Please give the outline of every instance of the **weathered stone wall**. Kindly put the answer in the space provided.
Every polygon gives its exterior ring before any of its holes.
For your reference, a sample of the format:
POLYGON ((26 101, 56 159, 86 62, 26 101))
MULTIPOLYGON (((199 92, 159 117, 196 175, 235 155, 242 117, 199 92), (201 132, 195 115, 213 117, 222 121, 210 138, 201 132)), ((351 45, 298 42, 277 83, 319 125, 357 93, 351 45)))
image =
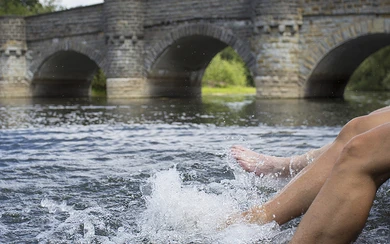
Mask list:
POLYGON ((298 13, 299 15, 299 4, 297 0, 256 0, 254 4, 255 12, 257 18, 260 18, 264 16, 268 18, 269 17, 276 20, 280 21, 281 20, 286 20, 297 19, 299 18, 298 13))
POLYGON ((103 10, 103 4, 91 6, 73 9, 52 13, 43 14, 34 16, 26 17, 26 39, 30 56, 32 57, 29 67, 31 79, 33 75, 47 58, 59 51, 66 50, 73 50, 81 53, 94 60, 102 69, 104 64, 105 45, 104 44, 103 25, 104 21, 103 10))
POLYGON ((26 37, 27 41, 32 41, 49 39, 54 38, 68 37, 90 33, 97 33, 103 31, 104 16, 103 15, 103 4, 79 8, 78 8, 52 13, 43 14, 34 16, 26 17, 26 37))
MULTIPOLYGON (((105 55, 106 51, 103 32, 104 15, 103 14, 103 4, 73 9, 58 12, 26 17, 26 36, 28 48, 28 56, 31 57, 28 64, 28 77, 31 84, 33 93, 36 95, 42 92, 36 92, 38 86, 42 84, 50 84, 53 86, 52 91, 47 90, 47 96, 55 91, 56 87, 68 79, 65 74, 60 73, 54 74, 57 67, 53 67, 53 78, 49 83, 47 71, 43 73, 41 69, 51 57, 51 56, 63 51, 74 51, 86 56, 94 62, 101 68, 105 69, 105 55)), ((76 80, 85 80, 85 75, 79 75, 74 73, 72 77, 76 80)), ((68 70, 70 74, 74 68, 65 67, 70 65, 68 65, 63 64, 61 69, 68 70)), ((70 62, 77 63, 79 60, 72 60, 75 55, 69 55, 70 62)), ((96 69, 91 67, 90 78, 96 69)), ((88 84, 88 80, 82 82, 88 84)), ((75 95, 81 92, 75 91, 75 95)), ((71 85, 71 80, 67 82, 71 85)), ((60 90, 64 91, 66 89, 62 88, 60 90)))
MULTIPOLYGON (((340 36, 342 32, 352 26, 369 20, 373 21, 379 18, 388 20, 390 11, 390 1, 384 0, 376 0, 372 1, 362 0, 351 0, 329 1, 309 0, 303 1, 301 0, 301 4, 303 19, 302 27, 300 31, 301 37, 301 46, 303 51, 309 50, 313 50, 313 44, 316 46, 320 40, 339 32, 340 36)), ((365 26, 366 33, 369 33, 373 26, 365 26)))
POLYGON ((338 97, 343 95, 344 89, 351 75, 361 62, 371 54, 383 47, 390 44, 389 40, 390 28, 390 2, 383 0, 364 1, 364 0, 349 1, 345 0, 337 1, 326 1, 328 2, 308 0, 309 1, 301 1, 301 6, 303 18, 302 26, 300 32, 300 48, 301 55, 299 59, 300 76, 299 79, 301 84, 305 87, 304 97, 317 97, 321 96, 328 97, 338 97))
POLYGON ((349 14, 372 14, 389 13, 390 1, 386 0, 340 0, 336 1, 310 0, 300 0, 300 6, 303 15, 326 15, 349 14))
POLYGON ((103 25, 104 21, 103 8, 103 4, 71 9, 54 13, 50 13, 27 17, 25 18, 26 24, 26 40, 28 48, 27 79, 32 95, 41 96, 52 96, 58 94, 70 96, 73 89, 73 95, 88 94, 88 86, 97 66, 105 68, 105 38, 103 34, 103 25), (56 59, 51 58, 63 52, 68 52, 62 55, 68 58, 60 62, 56 59), (80 71, 75 64, 79 64, 82 57, 86 62, 80 65, 80 71), (72 55, 73 51, 78 53, 82 56, 72 55), (87 65, 91 62, 97 65, 87 65), (72 76, 72 80, 68 79, 72 76))
POLYGON ((250 4, 251 0, 210 0, 206 1, 200 0, 185 1, 169 0, 148 0, 146 3, 146 11, 145 26, 152 26, 168 23, 188 21, 196 19, 208 20, 219 19, 246 19, 250 17, 251 13, 251 6, 250 4))
POLYGON ((0 97, 13 96, 29 96, 29 85, 27 81, 27 62, 26 57, 27 51, 25 27, 25 22, 24 18, 16 17, 0 17, 0 90, 0 97))
POLYGON ((86 34, 73 36, 65 38, 56 38, 48 39, 37 41, 33 41, 27 42, 28 46, 28 56, 31 57, 28 67, 30 80, 32 79, 34 74, 38 71, 40 66, 46 61, 46 59, 60 51, 75 51, 85 55, 94 61, 98 66, 104 70, 106 69, 106 50, 105 37, 103 33, 94 33, 90 34, 86 34))
POLYGON ((299 84, 299 69, 298 65, 299 55, 299 41, 300 35, 299 31, 302 23, 302 19, 297 1, 290 1, 262 0, 256 2, 255 10, 256 14, 254 18, 254 34, 252 38, 252 48, 257 55, 257 76, 254 77, 257 88, 257 95, 260 97, 302 97, 302 91, 301 84, 299 84))
MULTIPOLYGON (((302 56, 307 58, 301 61, 307 60, 306 61, 310 60, 311 65, 305 64, 301 65, 301 72, 307 73, 311 71, 305 70, 305 67, 310 69, 314 68, 311 66, 314 65, 319 61, 319 57, 316 55, 322 55, 319 53, 319 49, 324 49, 328 50, 334 47, 331 43, 327 43, 326 46, 322 46, 321 44, 324 40, 338 32, 339 38, 338 43, 347 40, 342 35, 343 30, 349 32, 349 27, 364 22, 368 20, 373 20, 377 18, 375 15, 357 15, 352 17, 350 16, 341 15, 339 16, 309 16, 305 17, 302 26, 300 33, 301 33, 302 37, 300 41, 301 45, 302 56)), ((370 29, 368 25, 365 32, 368 33, 370 29)))
POLYGON ((18 17, 1 17, 0 15, 0 48, 10 40, 16 41, 25 42, 26 39, 25 22, 24 18, 18 17))
POLYGON ((201 20, 189 20, 184 22, 170 23, 152 26, 145 26, 145 50, 147 50, 167 38, 174 32, 179 29, 183 28, 185 26, 198 24, 203 25, 207 24, 207 25, 219 27, 233 33, 239 38, 243 40, 248 40, 252 36, 253 32, 253 27, 251 19, 216 19, 210 20, 206 22, 201 20))
POLYGON ((106 43, 108 50, 106 55, 107 65, 106 71, 107 81, 107 93, 109 97, 147 96, 145 80, 144 59, 144 32, 145 4, 143 0, 126 0, 122 1, 112 0, 106 0, 104 5, 105 23, 105 29, 106 43))
POLYGON ((204 24, 206 23, 233 31, 238 37, 245 40, 251 36, 252 32, 252 17, 254 12, 250 2, 253 0, 244 0, 240 1, 234 0, 220 0, 204 1, 198 0, 194 1, 158 0, 148 0, 146 4, 145 31, 145 45, 147 50, 158 42, 167 37, 171 32, 188 24, 204 24))
POLYGON ((252 23, 253 9, 250 0, 239 1, 235 0, 187 1, 173 1, 151 0, 146 2, 145 35, 145 64, 149 85, 153 94, 161 94, 177 96, 196 96, 200 94, 201 79, 205 69, 214 55, 228 45, 233 47, 253 72, 254 59, 249 47, 249 38, 253 33, 252 23))

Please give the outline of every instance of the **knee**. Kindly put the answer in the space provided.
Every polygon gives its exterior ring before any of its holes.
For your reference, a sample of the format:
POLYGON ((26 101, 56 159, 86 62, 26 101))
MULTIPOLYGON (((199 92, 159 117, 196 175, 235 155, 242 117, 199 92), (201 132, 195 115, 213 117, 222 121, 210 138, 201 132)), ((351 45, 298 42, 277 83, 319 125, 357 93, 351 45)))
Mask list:
POLYGON ((355 172, 359 171, 363 172, 369 162, 369 146, 370 148, 369 141, 366 137, 361 135, 352 138, 343 148, 337 161, 332 171, 338 172, 344 174, 348 172, 355 172))
POLYGON ((364 125, 367 118, 367 116, 362 116, 353 119, 346 124, 342 129, 336 139, 336 141, 342 142, 345 144, 355 136, 361 133, 362 133, 363 128, 361 127, 364 125))

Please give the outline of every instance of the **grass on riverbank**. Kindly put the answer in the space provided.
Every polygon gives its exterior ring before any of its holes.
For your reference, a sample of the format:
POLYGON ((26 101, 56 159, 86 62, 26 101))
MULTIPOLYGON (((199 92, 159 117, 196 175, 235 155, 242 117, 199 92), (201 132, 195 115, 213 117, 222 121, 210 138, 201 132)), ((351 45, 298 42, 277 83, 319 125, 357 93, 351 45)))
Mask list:
POLYGON ((215 87, 208 87, 204 86, 206 87, 202 87, 202 95, 255 95, 256 93, 256 88, 254 87, 234 86, 221 88, 215 87))
MULTIPOLYGON (((231 87, 218 88, 216 87, 202 87, 202 95, 255 95, 256 93, 256 89, 255 87, 251 87, 237 86, 238 87, 233 86, 231 87)), ((105 90, 91 89, 91 96, 94 97, 104 97, 106 96, 106 92, 105 90)))
POLYGON ((106 90, 102 90, 94 89, 92 87, 91 92, 91 97, 106 97, 107 93, 106 95, 106 90))

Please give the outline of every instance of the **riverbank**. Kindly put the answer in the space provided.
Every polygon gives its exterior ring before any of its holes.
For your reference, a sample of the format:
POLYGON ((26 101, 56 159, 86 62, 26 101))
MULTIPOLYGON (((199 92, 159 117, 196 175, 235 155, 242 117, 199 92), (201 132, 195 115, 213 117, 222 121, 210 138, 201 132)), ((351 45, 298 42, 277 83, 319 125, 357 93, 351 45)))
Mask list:
POLYGON ((223 88, 211 87, 202 87, 202 95, 255 95, 256 93, 256 88, 254 87, 250 87, 238 86, 236 87, 227 87, 223 88))
MULTIPOLYGON (((223 88, 209 87, 202 87, 202 95, 255 95, 256 93, 256 88, 254 87, 250 87, 238 86, 236 87, 227 87, 223 88)), ((105 90, 91 89, 91 96, 94 97, 104 97, 106 96, 106 92, 105 90)))

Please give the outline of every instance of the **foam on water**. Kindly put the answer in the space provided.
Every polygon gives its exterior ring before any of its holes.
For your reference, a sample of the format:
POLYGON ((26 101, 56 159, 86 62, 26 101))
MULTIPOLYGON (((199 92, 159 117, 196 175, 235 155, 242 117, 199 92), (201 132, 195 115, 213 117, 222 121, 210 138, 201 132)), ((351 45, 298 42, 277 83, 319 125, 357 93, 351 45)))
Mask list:
POLYGON ((74 243, 103 243, 107 244, 122 243, 133 243, 134 235, 126 231, 123 226, 113 230, 109 224, 111 216, 105 209, 98 206, 91 207, 81 210, 74 209, 74 206, 70 206, 64 201, 60 203, 46 198, 41 201, 41 207, 46 208, 53 217, 54 218, 49 221, 57 223, 46 231, 39 234, 36 238, 39 243, 69 243, 65 240, 71 241, 74 243), (61 215, 66 216, 64 220, 61 219, 61 215))
MULTIPOLYGON (((246 177, 242 174, 234 180, 226 180, 219 183, 213 183, 206 185, 184 184, 176 168, 156 173, 142 189, 146 203, 146 209, 142 214, 139 223, 140 231, 139 238, 152 243, 252 243, 260 241, 263 243, 275 243, 271 240, 277 236, 283 234, 279 226, 275 223, 270 223, 263 226, 245 223, 241 221, 232 225, 226 227, 226 222, 229 217, 236 215, 249 206, 256 204, 261 204, 264 200, 262 196, 257 194, 259 188, 254 185, 254 175, 247 175, 246 177)), ((284 234, 288 240, 290 232, 284 234)), ((284 239, 279 237, 280 240, 284 239)))

